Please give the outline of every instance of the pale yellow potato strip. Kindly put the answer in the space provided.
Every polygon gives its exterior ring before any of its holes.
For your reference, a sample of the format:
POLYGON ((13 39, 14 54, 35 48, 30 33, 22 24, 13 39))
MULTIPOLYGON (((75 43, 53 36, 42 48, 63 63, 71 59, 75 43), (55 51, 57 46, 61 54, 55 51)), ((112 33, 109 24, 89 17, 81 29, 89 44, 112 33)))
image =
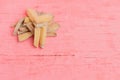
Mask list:
POLYGON ((18 35, 23 33, 25 32, 18 31, 17 35, 18 33, 18 35))
POLYGON ((34 28, 32 24, 31 23, 27 23, 26 26, 32 33, 34 32, 34 28))
POLYGON ((15 27, 14 31, 14 35, 16 35, 18 31, 18 30, 21 26, 24 20, 24 18, 23 18, 19 20, 15 27))
POLYGON ((40 23, 44 22, 48 22, 52 21, 54 17, 50 14, 42 14, 40 15, 39 16, 39 21, 40 23))
POLYGON ((56 32, 56 30, 61 26, 57 23, 52 23, 52 24, 48 26, 47 31, 48 32, 56 32))
POLYGON ((18 35, 21 34, 26 33, 28 31, 24 32, 18 31, 18 35))
POLYGON ((31 32, 25 32, 27 33, 20 34, 18 35, 18 39, 19 41, 23 41, 27 39, 33 35, 31 32))
POLYGON ((40 40, 41 28, 35 27, 34 32, 34 46, 36 47, 40 46, 39 45, 40 40))
POLYGON ((38 15, 45 14, 44 12, 38 12, 37 10, 37 13, 38 15))
POLYGON ((43 48, 44 48, 45 41, 46 41, 47 32, 47 28, 48 27, 45 26, 41 27, 41 31, 40 40, 40 47, 43 48))
POLYGON ((19 31, 24 32, 30 31, 27 29, 29 28, 23 27, 21 27, 20 26, 19 31))
POLYGON ((24 23, 29 23, 30 21, 28 17, 25 17, 24 23))
POLYGON ((47 35, 47 37, 56 37, 58 35, 54 32, 48 32, 47 35))
POLYGON ((27 12, 28 17, 29 17, 32 22, 39 23, 39 19, 37 11, 36 11, 32 9, 28 9, 27 12))

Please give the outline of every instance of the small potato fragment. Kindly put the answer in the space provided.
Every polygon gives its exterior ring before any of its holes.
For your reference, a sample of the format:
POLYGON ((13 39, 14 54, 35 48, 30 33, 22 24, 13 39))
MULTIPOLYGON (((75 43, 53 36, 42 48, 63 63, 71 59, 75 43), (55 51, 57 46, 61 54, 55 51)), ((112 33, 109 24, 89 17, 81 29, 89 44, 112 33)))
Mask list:
POLYGON ((39 12, 37 11, 38 16, 39 15, 44 14, 44 12, 39 12))
POLYGON ((26 31, 27 32, 18 31, 18 35, 21 34, 28 32, 26 31))
POLYGON ((47 35, 47 37, 56 37, 58 35, 54 32, 48 32, 47 35))
POLYGON ((33 35, 31 32, 25 32, 27 33, 20 34, 18 35, 18 39, 19 41, 23 41, 27 39, 33 35))
POLYGON ((34 32, 34 28, 32 24, 31 23, 27 23, 26 26, 32 33, 34 32))
POLYGON ((25 32, 29 31, 27 27, 21 27, 20 26, 19 31, 24 32, 25 32))
POLYGON ((25 24, 30 22, 29 18, 27 17, 25 17, 24 22, 25 24))
POLYGON ((27 12, 28 17, 29 17, 32 22, 39 23, 39 19, 37 11, 36 11, 32 9, 28 9, 27 12))
POLYGON ((23 18, 19 20, 15 27, 14 31, 14 35, 17 35, 18 30, 21 26, 24 20, 24 18, 23 18))
POLYGON ((25 32, 18 31, 17 35, 18 33, 18 35, 23 33, 25 32))
POLYGON ((48 32, 56 32, 56 30, 61 26, 57 23, 53 23, 49 25, 47 31, 48 32))
POLYGON ((50 14, 42 14, 40 15, 39 16, 39 22, 41 23, 45 22, 49 22, 53 20, 54 17, 50 14))

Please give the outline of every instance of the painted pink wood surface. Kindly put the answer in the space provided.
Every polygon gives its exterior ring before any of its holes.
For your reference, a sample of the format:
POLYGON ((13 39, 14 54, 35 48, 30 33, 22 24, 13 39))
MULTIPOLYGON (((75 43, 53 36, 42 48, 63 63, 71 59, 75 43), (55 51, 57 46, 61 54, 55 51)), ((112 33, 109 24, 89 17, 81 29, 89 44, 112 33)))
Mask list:
POLYGON ((120 80, 120 0, 0 0, 0 27, 1 25, 0 32, 0 79, 3 80, 120 80), (61 27, 57 33, 59 35, 55 38, 47 38, 46 44, 44 49, 34 48, 32 43, 34 38, 27 39, 29 40, 22 42, 17 42, 17 37, 12 35, 13 29, 11 27, 16 21, 25 15, 25 10, 28 8, 33 8, 39 11, 49 12, 55 15, 55 20, 61 24, 61 27))

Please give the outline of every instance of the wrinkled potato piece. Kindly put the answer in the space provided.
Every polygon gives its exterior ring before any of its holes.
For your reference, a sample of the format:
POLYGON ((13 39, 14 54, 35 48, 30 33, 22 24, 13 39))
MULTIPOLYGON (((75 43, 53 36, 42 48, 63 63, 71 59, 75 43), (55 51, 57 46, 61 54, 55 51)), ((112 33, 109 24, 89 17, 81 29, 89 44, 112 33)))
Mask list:
POLYGON ((58 35, 54 32, 48 32, 47 35, 47 37, 56 37, 58 35))
POLYGON ((29 31, 27 27, 21 27, 20 26, 19 31, 24 32, 25 32, 29 31))
POLYGON ((56 30, 61 26, 57 23, 53 23, 49 25, 47 31, 48 32, 56 32, 56 30))
POLYGON ((41 28, 37 27, 35 27, 34 34, 34 46, 37 47, 39 46, 40 38, 41 28))
POLYGON ((40 15, 39 16, 39 22, 41 23, 45 22, 49 22, 53 20, 54 17, 50 14, 42 14, 40 15))
POLYGON ((32 9, 28 9, 27 12, 28 17, 29 17, 32 22, 39 23, 39 19, 37 11, 36 11, 32 9))
POLYGON ((44 48, 45 43, 46 39, 47 31, 47 26, 42 26, 44 27, 41 27, 40 40, 40 47, 43 48, 44 48))
POLYGON ((23 41, 27 39, 33 35, 31 32, 25 32, 27 33, 20 34, 18 35, 18 39, 19 41, 23 41))
POLYGON ((32 33, 34 32, 34 28, 32 24, 31 23, 27 23, 26 26, 32 33))
POLYGON ((19 20, 15 27, 14 31, 14 35, 17 35, 18 30, 21 26, 24 20, 24 18, 23 18, 19 20))
POLYGON ((30 22, 30 21, 29 17, 25 17, 24 22, 25 24, 30 22))

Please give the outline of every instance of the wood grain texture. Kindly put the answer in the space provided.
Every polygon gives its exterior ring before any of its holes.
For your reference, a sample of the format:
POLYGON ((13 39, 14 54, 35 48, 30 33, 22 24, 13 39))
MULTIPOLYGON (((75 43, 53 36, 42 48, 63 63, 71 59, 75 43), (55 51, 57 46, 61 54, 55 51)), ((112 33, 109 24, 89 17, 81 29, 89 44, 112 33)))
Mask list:
POLYGON ((0 23, 1 27, 0 32, 0 79, 5 80, 120 80, 120 43, 120 1, 118 0, 62 0, 24 0, 24 5, 22 0, 0 0, 0 23), (18 43, 16 37, 12 33, 14 28, 10 28, 15 22, 24 16, 25 10, 28 8, 33 8, 39 11, 47 12, 51 13, 55 16, 55 20, 61 25, 60 29, 57 32, 57 37, 49 38, 46 39, 46 47, 43 49, 37 49, 32 46, 33 39, 30 39, 24 42, 18 43))

